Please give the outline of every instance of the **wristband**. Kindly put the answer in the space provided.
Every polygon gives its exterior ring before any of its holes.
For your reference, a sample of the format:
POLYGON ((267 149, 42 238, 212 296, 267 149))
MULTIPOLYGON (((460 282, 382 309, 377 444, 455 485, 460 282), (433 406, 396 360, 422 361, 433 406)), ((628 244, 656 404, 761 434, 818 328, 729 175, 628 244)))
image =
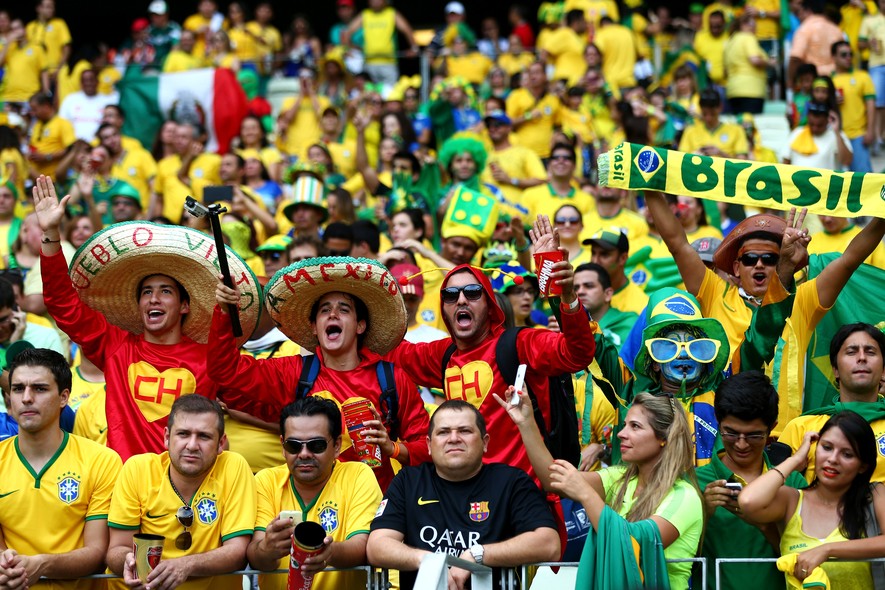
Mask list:
POLYGON ((49 239, 48 237, 44 236, 41 241, 41 243, 45 244, 54 243, 60 243, 60 238, 55 240, 49 239))
POLYGON ((570 304, 569 304, 567 309, 569 312, 573 312, 577 310, 581 304, 580 305, 580 301, 576 296, 576 299, 570 304))
POLYGON ((394 450, 391 456, 392 459, 397 459, 400 453, 400 446, 397 440, 393 442, 394 446, 394 450))
POLYGON ((776 472, 782 477, 784 485, 786 481, 786 476, 776 467, 772 467, 772 469, 771 470, 776 472))

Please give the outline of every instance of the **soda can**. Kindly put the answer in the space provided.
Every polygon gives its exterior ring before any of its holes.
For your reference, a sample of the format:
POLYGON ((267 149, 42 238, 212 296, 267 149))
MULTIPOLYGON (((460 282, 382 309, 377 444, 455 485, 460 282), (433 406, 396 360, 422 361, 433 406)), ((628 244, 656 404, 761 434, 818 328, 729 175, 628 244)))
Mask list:
POLYGON ((380 449, 379 445, 368 443, 364 438, 364 433, 366 429, 365 422, 374 419, 371 409, 371 402, 363 398, 351 398, 341 406, 343 417, 355 451, 360 461, 375 469, 382 465, 380 449))
POLYGON ((288 577, 287 590, 311 590, 314 574, 302 572, 300 567, 306 559, 319 553, 323 550, 323 543, 326 533, 322 526, 315 522, 305 521, 298 524, 294 529, 290 554, 290 564, 288 577))
POLYGON ((165 538, 164 536, 149 534, 139 534, 134 534, 133 541, 133 551, 136 561, 136 575, 143 584, 147 584, 147 576, 160 564, 165 538))
POLYGON ((564 260, 564 254, 560 251, 556 250, 552 251, 542 252, 534 254, 534 258, 538 280, 540 293, 542 297, 554 296, 558 296, 562 294, 562 289, 558 282, 553 281, 549 278, 553 271, 553 264, 564 260))

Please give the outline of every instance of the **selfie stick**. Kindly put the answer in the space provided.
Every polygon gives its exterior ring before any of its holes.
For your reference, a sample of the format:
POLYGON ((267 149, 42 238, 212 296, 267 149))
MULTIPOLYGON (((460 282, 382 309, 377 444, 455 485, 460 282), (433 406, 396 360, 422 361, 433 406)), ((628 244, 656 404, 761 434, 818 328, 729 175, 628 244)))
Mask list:
MULTIPOLYGON (((207 207, 187 195, 185 203, 185 211, 196 217, 208 217, 214 237, 220 271, 225 285, 229 288, 236 290, 229 269, 227 254, 220 222, 220 216, 228 210, 216 202, 207 207)), ((234 337, 241 337, 243 333, 239 318, 238 305, 228 304, 228 312, 234 337)))

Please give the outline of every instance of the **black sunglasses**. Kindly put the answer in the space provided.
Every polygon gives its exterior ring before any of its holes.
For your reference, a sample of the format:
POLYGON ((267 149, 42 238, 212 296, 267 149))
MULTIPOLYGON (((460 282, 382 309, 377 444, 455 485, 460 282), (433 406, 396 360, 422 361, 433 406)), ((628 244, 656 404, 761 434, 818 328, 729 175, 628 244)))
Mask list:
POLYGON ((276 262, 280 260, 283 256, 285 252, 275 251, 266 251, 260 253, 262 259, 276 262))
POLYGON ((328 447, 328 441, 323 438, 317 438, 306 441, 290 438, 283 441, 283 446, 287 453, 297 455, 301 453, 302 449, 306 446, 308 451, 313 454, 319 454, 325 452, 328 447))
POLYGON ((745 253, 739 259, 742 265, 750 267, 755 266, 761 258, 761 260, 764 266, 774 266, 778 264, 780 255, 772 253, 756 254, 758 253, 745 253))
POLYGON ((176 513, 176 518, 180 524, 185 528, 184 532, 179 535, 175 540, 175 544, 176 548, 183 551, 191 548, 192 544, 192 536, 188 529, 193 526, 194 518, 194 512, 192 508, 188 506, 181 506, 176 513))
POLYGON ((483 287, 478 284, 471 284, 461 287, 448 287, 441 289, 441 297, 444 304, 452 304, 457 302, 462 292, 467 300, 472 301, 477 301, 482 297, 483 291, 483 287))

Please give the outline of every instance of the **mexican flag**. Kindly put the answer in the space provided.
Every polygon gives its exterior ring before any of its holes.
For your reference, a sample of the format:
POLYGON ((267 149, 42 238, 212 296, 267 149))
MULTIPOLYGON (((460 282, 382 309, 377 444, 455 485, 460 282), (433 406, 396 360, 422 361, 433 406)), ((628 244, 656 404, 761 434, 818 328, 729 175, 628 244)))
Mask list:
MULTIPOLYGON (((858 322, 865 322, 875 326, 883 321, 881 285, 885 284, 885 270, 863 263, 854 273, 838 297, 834 306, 820 321, 808 346, 803 410, 807 411, 831 404, 838 391, 834 386, 833 373, 829 358, 829 347, 832 336, 842 325, 858 322)), ((811 255, 808 269, 809 277, 816 277, 824 267, 838 257, 839 252, 820 255, 811 255)))
POLYGON ((225 69, 200 69, 191 71, 163 74, 157 76, 127 75, 117 84, 120 95, 120 105, 125 113, 124 134, 137 138, 146 149, 150 149, 164 121, 171 119, 180 122, 198 122, 208 131, 207 152, 227 153, 231 139, 239 133, 240 122, 247 113, 247 99, 233 71, 225 69))

